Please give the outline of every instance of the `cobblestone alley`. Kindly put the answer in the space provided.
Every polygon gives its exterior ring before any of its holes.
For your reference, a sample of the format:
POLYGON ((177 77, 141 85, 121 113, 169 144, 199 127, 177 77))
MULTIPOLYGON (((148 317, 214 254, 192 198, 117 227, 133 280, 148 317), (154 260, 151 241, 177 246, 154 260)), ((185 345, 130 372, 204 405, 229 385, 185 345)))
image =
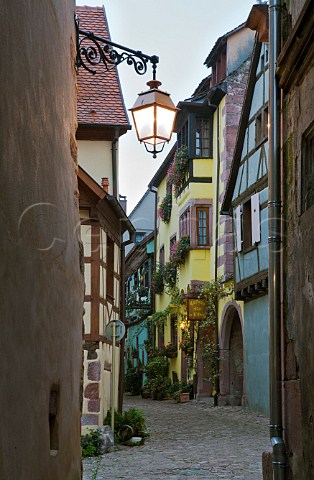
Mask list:
POLYGON ((146 439, 145 445, 138 447, 120 447, 113 452, 98 458, 84 459, 84 480, 114 480, 118 479, 147 480, 170 480, 199 479, 214 480, 219 479, 262 480, 262 468, 261 464, 262 452, 270 449, 268 437, 268 418, 249 413, 241 407, 214 407, 207 403, 194 401, 183 404, 174 403, 173 400, 161 401, 143 400, 138 397, 126 396, 124 405, 125 409, 135 406, 145 411, 151 436, 146 439))

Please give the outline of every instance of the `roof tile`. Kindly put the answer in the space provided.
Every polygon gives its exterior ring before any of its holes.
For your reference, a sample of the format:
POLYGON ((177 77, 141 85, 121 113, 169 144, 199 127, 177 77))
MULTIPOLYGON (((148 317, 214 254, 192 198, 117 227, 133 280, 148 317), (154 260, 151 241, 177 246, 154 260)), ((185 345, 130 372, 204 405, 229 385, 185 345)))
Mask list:
MULTIPOLYGON (((77 79, 78 90, 77 105, 78 124, 113 125, 129 126, 129 120, 124 103, 117 70, 114 68, 103 73, 92 74, 81 67, 78 72, 77 79)), ((109 39, 110 37, 105 15, 104 9, 100 7, 79 6, 76 10, 79 21, 80 28, 87 31, 91 31, 96 35, 109 39)), ((93 43, 87 40, 83 42, 85 46, 91 45, 93 43)), ((94 68, 99 71, 104 70, 100 65, 94 68)))

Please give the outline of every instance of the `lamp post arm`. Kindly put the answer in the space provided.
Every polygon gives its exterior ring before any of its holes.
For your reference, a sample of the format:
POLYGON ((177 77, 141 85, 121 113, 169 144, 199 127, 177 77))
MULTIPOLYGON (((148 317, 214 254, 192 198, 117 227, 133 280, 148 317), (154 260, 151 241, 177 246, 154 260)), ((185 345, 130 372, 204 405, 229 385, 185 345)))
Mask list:
POLYGON ((81 66, 93 74, 106 72, 125 61, 129 65, 133 65, 137 74, 142 75, 147 72, 147 64, 151 62, 153 70, 153 79, 156 79, 156 69, 159 62, 159 57, 155 55, 150 56, 138 50, 134 50, 110 41, 91 32, 79 29, 78 17, 75 17, 77 51, 76 66, 77 70, 81 66), (103 65, 103 70, 98 70, 91 68, 99 65, 103 65))

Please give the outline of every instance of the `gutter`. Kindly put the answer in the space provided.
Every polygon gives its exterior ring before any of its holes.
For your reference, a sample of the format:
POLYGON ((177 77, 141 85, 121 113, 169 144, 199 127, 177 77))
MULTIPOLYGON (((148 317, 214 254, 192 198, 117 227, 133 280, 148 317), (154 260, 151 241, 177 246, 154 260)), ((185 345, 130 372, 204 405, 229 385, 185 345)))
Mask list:
MULTIPOLYGON (((158 201, 158 194, 157 196, 158 191, 157 188, 150 184, 149 186, 149 190, 153 193, 155 194, 155 202, 154 223, 154 250, 153 267, 153 271, 157 270, 156 269, 157 263, 157 221, 158 201)), ((151 310, 154 314, 155 310, 155 294, 152 293, 152 288, 151 291, 151 310)))
POLYGON ((269 246, 269 331, 270 373, 270 437, 273 450, 272 464, 274 480, 286 480, 286 450, 282 433, 282 387, 281 364, 281 339, 282 335, 281 322, 281 272, 282 260, 281 256, 282 244, 281 230, 282 224, 281 179, 280 150, 280 92, 276 75, 277 59, 280 53, 281 26, 282 10, 281 0, 270 0, 269 11, 269 46, 270 50, 269 67, 269 150, 268 182, 269 188, 268 210, 269 246))

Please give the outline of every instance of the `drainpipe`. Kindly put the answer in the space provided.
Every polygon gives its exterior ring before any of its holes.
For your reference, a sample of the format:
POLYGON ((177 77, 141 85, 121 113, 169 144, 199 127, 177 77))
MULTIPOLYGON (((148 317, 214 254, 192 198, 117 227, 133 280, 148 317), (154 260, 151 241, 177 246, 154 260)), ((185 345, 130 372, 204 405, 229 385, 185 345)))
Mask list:
MULTIPOLYGON (((125 296, 125 246, 134 242, 135 232, 130 233, 130 239, 126 241, 122 241, 122 236, 121 238, 120 261, 121 261, 120 274, 121 281, 120 286, 120 306, 121 304, 120 313, 120 319, 126 327, 126 319, 125 296)), ((118 411, 122 414, 123 406, 124 382, 124 355, 126 331, 125 336, 121 339, 120 344, 120 366, 118 386, 118 411)))
POLYGON ((268 201, 269 253, 269 338, 270 360, 270 437, 273 450, 273 480, 282 480, 286 479, 286 451, 282 433, 282 405, 281 362, 281 252, 282 245, 281 232, 281 217, 282 213, 281 192, 280 147, 280 95, 276 73, 276 62, 280 52, 281 28, 281 0, 270 0, 269 13, 269 44, 270 50, 269 69, 269 158, 268 179, 269 197, 268 201))
POLYGON ((119 136, 119 129, 116 128, 115 131, 114 138, 112 142, 112 168, 113 188, 113 196, 117 198, 118 194, 118 190, 117 171, 117 151, 119 136))

